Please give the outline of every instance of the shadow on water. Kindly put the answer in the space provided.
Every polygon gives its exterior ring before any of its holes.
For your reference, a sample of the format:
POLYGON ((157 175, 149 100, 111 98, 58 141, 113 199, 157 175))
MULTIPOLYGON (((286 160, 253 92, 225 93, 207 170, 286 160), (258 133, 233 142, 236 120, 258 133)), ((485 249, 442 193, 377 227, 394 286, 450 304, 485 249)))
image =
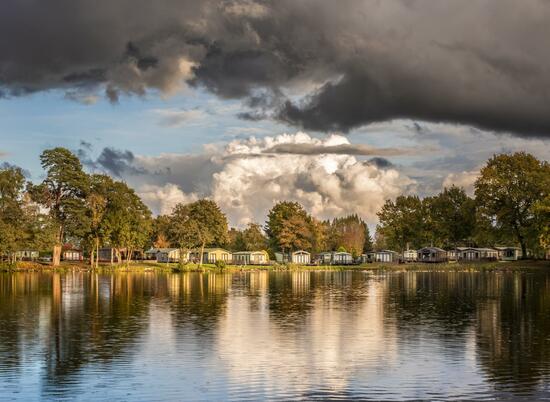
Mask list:
MULTIPOLYGON (((467 369, 455 364, 473 356, 471 369, 479 369, 480 381, 495 392, 484 395, 532 395, 549 391, 545 385, 550 379, 550 273, 409 272, 380 274, 357 272, 297 272, 183 273, 24 273, 0 274, 0 392, 13 389, 10 382, 21 383, 31 367, 39 367, 40 385, 28 394, 55 398, 70 396, 87 386, 81 374, 115 367, 123 373, 131 368, 131 361, 143 353, 149 336, 164 336, 163 331, 174 334, 176 352, 186 347, 189 354, 195 361, 209 354, 216 355, 220 365, 227 364, 234 371, 241 364, 236 351, 223 346, 228 341, 247 349, 247 343, 258 349, 258 363, 247 367, 263 373, 256 386, 266 391, 271 370, 281 370, 275 364, 278 357, 288 368, 295 363, 295 373, 305 373, 300 394, 283 394, 282 399, 307 395, 311 397, 335 396, 319 386, 341 369, 339 396, 369 397, 373 391, 373 380, 382 372, 386 378, 379 381, 378 396, 397 399, 406 397, 411 390, 403 383, 405 374, 386 371, 385 365, 403 366, 413 363, 422 353, 439 361, 450 372, 467 369), (250 341, 231 338, 233 333, 251 337, 250 341), (154 328, 159 323, 168 322, 166 329, 154 328), (264 339, 254 339, 254 333, 262 334, 264 339), (165 311, 169 320, 159 318, 165 311)), ((227 382, 220 382, 219 398, 226 392, 227 382)), ((430 397, 422 394, 422 384, 413 396, 430 397)), ((186 367, 186 361, 174 363, 186 367)), ((266 396, 261 393, 246 397, 266 396)), ((187 385, 174 383, 175 388, 187 385)))

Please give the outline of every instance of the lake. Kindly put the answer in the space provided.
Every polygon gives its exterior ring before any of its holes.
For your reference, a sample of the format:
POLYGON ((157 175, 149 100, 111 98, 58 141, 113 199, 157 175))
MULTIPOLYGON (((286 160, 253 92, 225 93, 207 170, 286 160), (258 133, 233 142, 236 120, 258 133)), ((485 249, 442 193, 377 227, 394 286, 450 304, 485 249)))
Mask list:
POLYGON ((0 273, 0 400, 101 400, 242 400, 275 399, 284 400, 369 399, 378 400, 431 399, 499 399, 550 400, 550 272, 397 272, 383 273, 354 271, 336 272, 263 272, 221 274, 130 272, 100 274, 81 272, 57 273, 0 273))

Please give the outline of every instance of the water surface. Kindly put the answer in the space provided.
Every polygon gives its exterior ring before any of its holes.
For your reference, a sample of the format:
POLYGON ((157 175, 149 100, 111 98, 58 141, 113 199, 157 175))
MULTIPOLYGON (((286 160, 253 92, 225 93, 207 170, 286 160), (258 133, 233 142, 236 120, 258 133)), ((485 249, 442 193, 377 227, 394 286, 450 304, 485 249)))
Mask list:
POLYGON ((166 400, 351 399, 397 400, 437 399, 543 399, 550 400, 550 274, 544 272, 524 273, 408 272, 382 274, 351 272, 259 272, 224 274, 117 273, 113 274, 77 273, 26 273, 0 274, 0 400, 166 400))

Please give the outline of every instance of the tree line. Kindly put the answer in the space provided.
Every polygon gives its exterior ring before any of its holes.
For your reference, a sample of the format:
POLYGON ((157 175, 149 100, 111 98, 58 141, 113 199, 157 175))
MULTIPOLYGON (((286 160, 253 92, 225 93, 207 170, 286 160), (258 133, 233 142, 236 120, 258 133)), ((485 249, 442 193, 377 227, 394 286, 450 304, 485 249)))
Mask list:
POLYGON ((451 187, 432 197, 402 196, 387 201, 378 214, 379 221, 373 243, 368 226, 362 218, 355 214, 328 220, 319 220, 312 216, 297 202, 283 201, 276 203, 269 212, 264 227, 254 222, 241 230, 228 227, 227 218, 214 201, 205 199, 190 203, 176 205, 170 215, 154 216, 133 189, 105 174, 86 174, 78 157, 67 149, 58 147, 44 151, 40 156, 45 178, 38 184, 27 181, 21 168, 5 164, 0 170, 0 253, 13 263, 17 251, 22 249, 51 250, 53 265, 59 265, 63 245, 69 243, 87 252, 91 265, 99 265, 99 248, 112 247, 120 261, 129 262, 134 252, 151 247, 203 251, 205 247, 219 246, 235 251, 267 250, 272 254, 276 251, 308 250, 314 253, 324 251, 347 251, 356 256, 376 248, 390 248, 400 252, 407 247, 418 248, 428 244, 449 248, 464 245, 519 244, 526 256, 527 247, 539 254, 550 246, 550 169, 547 163, 525 153, 495 156, 487 162, 475 184, 475 197, 470 198, 462 188, 451 187))
POLYGON ((524 152, 509 154, 496 155, 488 160, 474 184, 474 198, 469 197, 463 189, 453 186, 434 196, 421 199, 415 195, 400 196, 393 200, 387 200, 378 214, 379 222, 377 227, 375 243, 377 247, 394 249, 398 251, 430 245, 451 249, 460 246, 469 246, 520 245, 524 257, 529 249, 535 256, 543 256, 550 246, 550 164, 524 152))

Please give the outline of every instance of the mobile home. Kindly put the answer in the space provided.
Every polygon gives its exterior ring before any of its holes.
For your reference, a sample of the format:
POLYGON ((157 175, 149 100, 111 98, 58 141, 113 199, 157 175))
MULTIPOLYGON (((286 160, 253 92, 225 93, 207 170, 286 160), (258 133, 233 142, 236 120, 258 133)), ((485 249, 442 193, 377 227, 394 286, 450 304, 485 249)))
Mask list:
POLYGON ((382 251, 378 251, 374 252, 373 258, 374 262, 392 263, 396 263, 399 262, 399 253, 396 252, 391 250, 380 250, 382 251))
POLYGON ((243 251, 232 253, 232 259, 234 264, 254 265, 258 265, 267 264, 269 261, 269 254, 265 251, 243 251))
POLYGON ((299 251, 292 252, 291 255, 291 262, 295 264, 310 264, 311 259, 310 254, 309 252, 302 250, 297 250, 299 251))
POLYGON ((420 262, 428 262, 432 263, 447 262, 447 252, 441 248, 435 247, 426 247, 421 249, 417 253, 417 260, 420 262))

